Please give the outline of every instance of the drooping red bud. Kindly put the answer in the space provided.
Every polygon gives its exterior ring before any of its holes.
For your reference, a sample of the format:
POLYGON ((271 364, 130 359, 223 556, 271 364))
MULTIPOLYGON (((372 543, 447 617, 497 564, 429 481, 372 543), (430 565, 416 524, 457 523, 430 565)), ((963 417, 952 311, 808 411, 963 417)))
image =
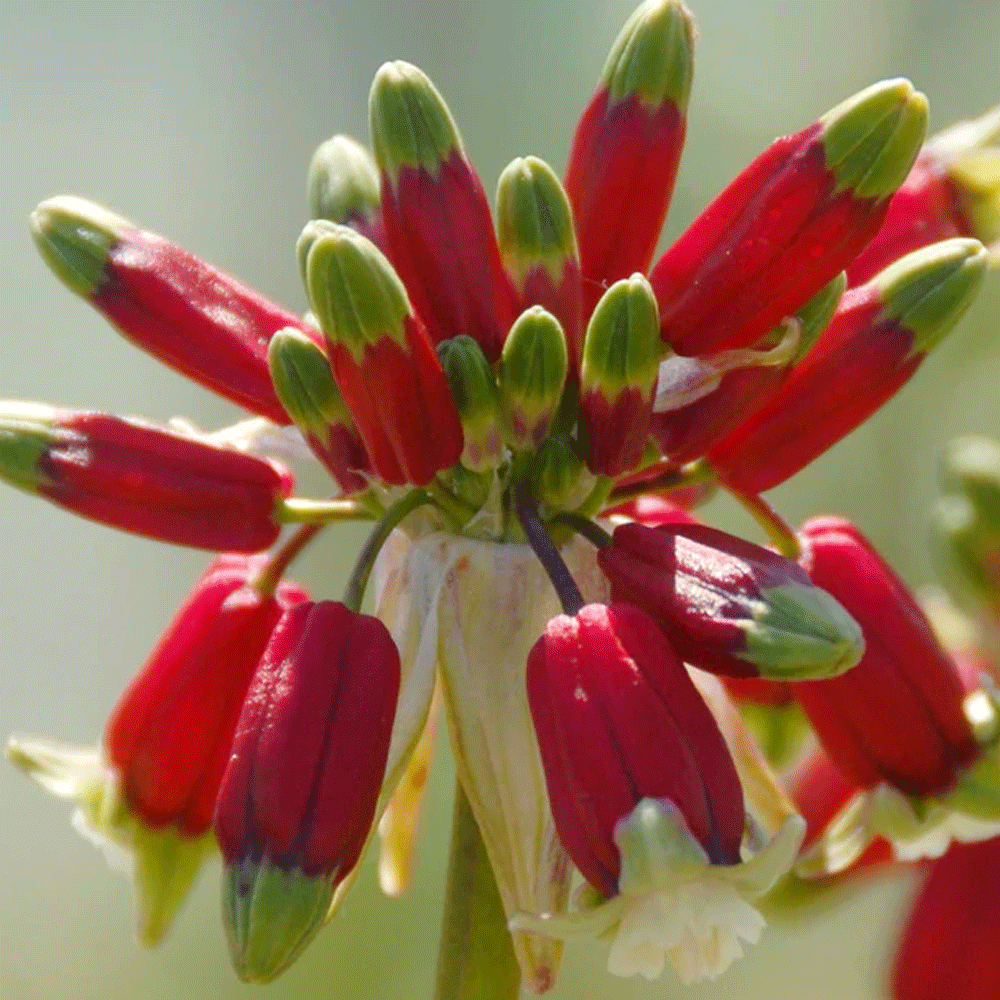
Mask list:
POLYGON ((551 621, 529 655, 527 669, 528 695, 557 831, 564 846, 586 879, 605 896, 617 894, 620 859, 614 836, 615 827, 644 798, 669 800, 679 809, 690 830, 714 864, 737 864, 744 822, 743 793, 734 766, 714 718, 658 626, 645 613, 627 605, 587 605, 574 616, 561 615, 551 621))
POLYGON ((274 595, 261 594, 253 585, 254 575, 264 567, 266 557, 219 556, 201 577, 112 712, 105 727, 104 744, 108 762, 119 773, 120 795, 132 813, 153 829, 173 825, 185 837, 199 836, 209 829, 223 772, 229 757, 236 724, 249 683, 280 616, 288 608, 307 599, 307 594, 294 583, 282 581, 274 595))
POLYGON ((158 235, 136 228, 129 221, 81 198, 57 197, 40 204, 31 217, 33 233, 45 261, 70 288, 91 303, 129 340, 175 370, 242 407, 282 425, 291 422, 271 386, 266 352, 272 333, 291 325, 316 339, 316 333, 291 312, 270 301, 252 289, 158 235))
POLYGON ((859 628, 839 603, 811 583, 800 566, 771 551, 705 525, 674 523, 652 528, 637 523, 616 527, 612 544, 598 553, 598 562, 611 584, 612 599, 640 607, 655 619, 683 661, 710 671, 736 677, 763 676, 779 680, 840 674, 858 661, 864 645, 859 628))
POLYGON ((293 482, 288 471, 269 461, 215 445, 134 419, 94 412, 63 410, 40 404, 0 404, 0 478, 82 516, 125 531, 171 543, 218 551, 257 552, 274 543, 280 531, 279 509, 293 482))
POLYGON ((334 888, 355 866, 373 821, 385 769, 400 680, 400 657, 386 629, 377 619, 351 611, 341 603, 326 601, 296 605, 283 615, 263 655, 240 716, 215 815, 215 830, 224 861, 223 909, 234 963, 243 978, 267 982, 294 960, 323 923, 334 888))
POLYGON ((884 781, 908 795, 939 795, 951 789, 961 770, 977 759, 979 748, 963 709, 963 688, 955 668, 935 638, 931 626, 904 584, 852 524, 840 518, 826 517, 807 521, 800 534, 804 549, 801 562, 814 583, 833 594, 861 624, 867 648, 859 664, 842 676, 794 685, 795 694, 832 760, 851 781, 865 789, 884 781))

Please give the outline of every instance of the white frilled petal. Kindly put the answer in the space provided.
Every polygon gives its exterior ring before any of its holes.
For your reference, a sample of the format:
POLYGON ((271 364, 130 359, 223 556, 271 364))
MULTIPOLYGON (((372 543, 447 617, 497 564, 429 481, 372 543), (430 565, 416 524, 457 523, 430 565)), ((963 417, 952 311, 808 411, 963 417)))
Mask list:
POLYGON ((769 891, 792 866, 803 839, 806 823, 797 815, 786 818, 774 838, 745 862, 730 866, 713 866, 675 808, 669 801, 645 799, 616 827, 615 838, 623 860, 619 894, 606 901, 597 900, 570 914, 516 915, 511 927, 564 938, 597 938, 610 942, 608 969, 613 975, 657 978, 668 959, 684 983, 716 978, 743 954, 743 945, 758 942, 766 921, 750 902, 769 891))
MULTIPOLYGON (((526 693, 525 672, 528 653, 550 619, 562 612, 551 583, 529 546, 481 541, 437 532, 413 539, 397 531, 381 554, 376 567, 378 591, 377 613, 401 648, 403 684, 389 761, 403 761, 423 726, 433 687, 435 666, 439 669, 458 775, 480 829, 508 917, 517 912, 563 912, 568 900, 570 865, 555 833, 526 693)), ((517 933, 513 939, 528 990, 545 989, 553 980, 561 950, 560 943, 517 933)), ((587 600, 607 600, 607 585, 596 563, 594 546, 577 539, 563 547, 562 554, 587 600)))
POLYGON ((612 944, 608 959, 608 972, 621 977, 640 975, 652 980, 660 975, 668 957, 685 985, 705 978, 715 979, 743 954, 742 942, 753 944, 758 941, 766 925, 760 913, 743 898, 732 884, 706 876, 703 880, 686 883, 669 890, 649 893, 637 898, 623 914, 612 944))

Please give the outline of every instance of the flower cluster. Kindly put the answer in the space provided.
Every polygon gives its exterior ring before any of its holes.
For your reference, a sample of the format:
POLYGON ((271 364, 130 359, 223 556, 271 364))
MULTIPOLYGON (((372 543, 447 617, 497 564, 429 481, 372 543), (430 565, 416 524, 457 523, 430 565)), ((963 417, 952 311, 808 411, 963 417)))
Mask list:
MULTIPOLYGON (((645 0, 621 31, 578 125, 563 178, 535 156, 514 160, 499 177, 494 214, 444 100, 421 70, 400 61, 382 66, 370 90, 371 150, 343 135, 321 144, 309 169, 310 218, 295 248, 310 308, 299 316, 121 216, 80 198, 52 197, 31 216, 36 243, 52 270, 136 345, 252 414, 219 434, 26 402, 0 405, 0 477, 73 512, 127 532, 219 553, 111 714, 98 748, 75 748, 27 737, 10 740, 9 757, 45 788, 76 803, 81 828, 133 856, 142 941, 159 940, 205 858, 217 848, 223 860, 222 908, 234 966, 243 979, 268 982, 294 961, 339 905, 378 829, 383 888, 403 891, 437 715, 444 710, 459 773, 456 835, 479 846, 490 878, 450 885, 449 913, 482 884, 497 897, 498 932, 526 989, 541 994, 555 982, 564 938, 582 935, 609 941, 612 973, 658 976, 668 958, 684 981, 719 975, 765 928, 761 911, 857 869, 888 841, 901 861, 1000 836, 1000 725, 992 687, 978 676, 967 684, 901 580, 848 521, 821 516, 794 532, 760 494, 799 471, 897 392, 976 298, 1000 236, 999 112, 925 142, 927 100, 904 79, 877 82, 766 149, 656 258, 683 144, 693 64, 694 22, 680 0, 645 0), (342 600, 313 599, 285 576, 294 558, 336 520, 373 521, 342 600), (809 721, 781 744, 786 755, 810 729, 821 743, 785 787, 748 719, 773 725, 796 704, 809 721), (761 523, 769 548, 708 526, 692 511, 718 487, 730 492, 761 523), (298 497, 287 457, 318 459, 337 485, 330 500, 298 497), (372 579, 375 615, 360 610, 372 579)), ((971 459, 954 473, 938 534, 962 600, 998 627, 996 463, 971 459)), ((899 975, 900 1000, 919 996, 899 975)))

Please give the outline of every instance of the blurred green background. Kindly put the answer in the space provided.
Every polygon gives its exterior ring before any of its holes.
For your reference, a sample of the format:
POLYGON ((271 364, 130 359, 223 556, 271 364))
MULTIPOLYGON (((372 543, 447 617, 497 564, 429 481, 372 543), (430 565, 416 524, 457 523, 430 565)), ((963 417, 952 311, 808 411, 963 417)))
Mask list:
MULTIPOLYGON (((0 395, 166 418, 180 412, 209 427, 232 420, 237 413, 126 345, 51 276, 32 248, 25 219, 36 202, 56 192, 85 194, 172 238, 294 308, 303 308, 292 246, 305 218, 304 174, 314 146, 337 130, 365 137, 368 81, 383 59, 404 58, 423 66, 446 95, 488 191, 509 158, 534 152, 562 169, 576 116, 592 90, 607 49, 632 7, 632 0, 475 2, 334 0, 324 3, 6 3, 0 12, 0 60, 6 82, 0 100, 0 273, 7 316, 0 340, 0 395)), ((665 237, 672 239, 730 177, 775 136, 798 129, 845 96, 880 77, 905 74, 930 95, 934 130, 1000 100, 1000 4, 988 0, 691 0, 701 29, 687 148, 665 237)), ((0 535, 7 556, 0 611, 0 728, 93 742, 119 692, 207 560, 203 556, 116 534, 5 488, 0 494, 0 535)), ((163 947, 145 954, 132 941, 129 886, 68 825, 68 811, 4 765, 0 767, 0 991, 6 1000, 116 1000, 249 995, 230 972, 217 913, 217 870, 210 866, 163 947)), ((913 585, 928 581, 924 526, 934 487, 936 454, 949 437, 967 431, 1000 431, 1000 275, 994 275, 972 313, 895 402, 771 498, 790 520, 833 511, 855 518, 913 585)), ((437 941, 452 777, 447 747, 439 742, 412 889, 399 901, 380 897, 369 865, 342 911, 297 965, 266 993, 273 998, 430 996, 437 941)), ((884 885, 806 927, 773 931, 717 984, 683 990, 670 970, 654 985, 604 976, 602 948, 573 946, 553 997, 793 997, 809 1000, 880 997, 888 950, 907 887, 904 880, 884 885)), ((329 538, 304 558, 299 575, 321 596, 338 596, 357 538, 346 531, 329 538)), ((720 524, 753 531, 723 502, 711 510, 720 524)))

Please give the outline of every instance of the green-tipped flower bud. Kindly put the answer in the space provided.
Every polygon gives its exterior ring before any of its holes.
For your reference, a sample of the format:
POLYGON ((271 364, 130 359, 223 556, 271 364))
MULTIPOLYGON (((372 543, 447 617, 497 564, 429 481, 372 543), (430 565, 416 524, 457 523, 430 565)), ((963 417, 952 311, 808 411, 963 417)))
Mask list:
POLYGON ((679 108, 684 108, 688 101, 693 75, 694 26, 690 14, 679 0, 648 0, 635 11, 618 36, 609 54, 602 73, 602 81, 614 103, 635 96, 649 109, 657 109, 667 100, 679 108))
POLYGON ((989 257, 984 247, 975 239, 955 238, 935 244, 909 255, 880 273, 871 283, 878 291, 882 306, 879 319, 894 323, 912 334, 911 354, 926 354, 955 326, 975 298, 985 276, 989 257))
POLYGON ((546 269, 554 285, 558 285, 568 262, 577 257, 577 245, 569 201, 560 181, 550 166, 541 159, 531 156, 513 160, 500 175, 497 191, 497 224, 499 244, 505 267, 519 290, 523 288, 532 270, 539 267, 546 269))
POLYGON ((588 444, 588 468, 596 475, 615 476, 631 470, 641 461, 650 427, 654 394, 662 349, 656 300, 647 280, 640 273, 616 283, 603 295, 592 316, 585 336, 581 372, 580 421, 582 433, 588 444))
POLYGON ((517 158, 502 172, 497 189, 497 222, 499 249, 505 269, 512 282, 520 312, 533 305, 541 305, 556 316, 564 330, 570 359, 570 377, 575 380, 578 371, 582 334, 582 287, 579 257, 572 210, 567 196, 557 176, 545 162, 534 157, 517 158))
POLYGON ((305 225, 296 243, 296 255, 302 280, 308 292, 308 257, 314 243, 325 235, 337 235, 339 231, 338 224, 326 219, 313 219, 305 225))
POLYGON ((926 129, 928 109, 927 99, 908 80, 900 78, 876 83, 838 105, 820 119, 826 166, 834 176, 837 190, 850 190, 855 198, 882 198, 890 196, 904 181, 921 146, 926 129))
POLYGON ((361 491, 369 486, 364 474, 371 468, 363 445, 354 427, 348 410, 334 380, 327 355, 309 336, 294 328, 286 328, 277 332, 271 340, 268 355, 271 374, 276 393, 311 449, 334 477, 345 494, 361 491))
POLYGON ((372 84, 369 101, 371 133, 375 157, 394 184, 400 167, 420 167, 435 176, 442 162, 448 159, 454 151, 463 149, 459 133, 443 98, 426 75, 417 67, 402 61, 384 63, 377 72, 372 84))
POLYGON ((501 410, 496 383, 492 370, 479 345, 473 338, 464 335, 443 342, 437 346, 437 352, 458 410, 464 436, 464 445, 460 461, 469 470, 480 473, 497 468, 503 459, 504 449, 501 427, 501 410))
POLYGON ((380 196, 379 174, 372 155, 363 145, 348 136, 337 135, 321 144, 317 149, 310 164, 308 178, 308 192, 311 217, 315 219, 326 219, 337 223, 354 224, 356 220, 367 220, 378 213, 380 196))
POLYGON ((300 260, 305 252, 307 263, 307 285, 312 306, 328 339, 346 348, 359 362, 365 348, 388 337, 401 346, 406 342, 403 333, 404 321, 411 313, 410 303, 404 286, 388 260, 374 244, 347 227, 319 222, 308 224, 300 238, 300 260))
POLYGON ((597 481, 587 468, 578 451, 578 445, 567 436, 559 435, 545 440, 540 447, 534 460, 534 470, 535 493, 538 500, 555 511, 572 511, 580 507, 592 493, 597 481))
POLYGON ((498 374, 498 381, 506 438, 511 447, 520 450, 534 450, 548 434, 566 382, 568 362, 565 336, 557 318, 540 306, 534 306, 523 312, 513 325, 504 344, 498 374))

